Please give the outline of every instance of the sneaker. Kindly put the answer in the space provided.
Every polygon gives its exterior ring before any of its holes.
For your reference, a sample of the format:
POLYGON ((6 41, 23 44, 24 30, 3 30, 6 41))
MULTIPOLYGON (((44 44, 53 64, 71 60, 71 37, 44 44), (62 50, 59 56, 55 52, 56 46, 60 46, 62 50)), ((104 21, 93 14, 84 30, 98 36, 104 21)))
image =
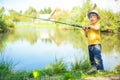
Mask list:
POLYGON ((90 74, 97 71, 97 68, 95 66, 91 68, 87 73, 90 74))
POLYGON ((100 74, 102 74, 106 71, 102 70, 97 70, 97 72, 100 74))

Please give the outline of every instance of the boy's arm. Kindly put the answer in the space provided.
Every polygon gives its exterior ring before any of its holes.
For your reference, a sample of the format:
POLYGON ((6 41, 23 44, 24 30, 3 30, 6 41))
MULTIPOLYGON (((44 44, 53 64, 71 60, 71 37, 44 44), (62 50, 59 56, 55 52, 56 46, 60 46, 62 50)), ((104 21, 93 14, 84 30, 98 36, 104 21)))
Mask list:
POLYGON ((87 31, 84 31, 86 37, 89 37, 87 35, 87 31))
POLYGON ((87 35, 88 31, 88 28, 86 27, 83 28, 85 36, 88 37, 87 35))
POLYGON ((87 36, 88 30, 91 29, 96 30, 100 30, 100 25, 96 25, 96 26, 84 27, 83 28, 86 38, 87 36))
POLYGON ((98 25, 96 26, 91 26, 88 28, 95 30, 100 30, 100 26, 98 25))

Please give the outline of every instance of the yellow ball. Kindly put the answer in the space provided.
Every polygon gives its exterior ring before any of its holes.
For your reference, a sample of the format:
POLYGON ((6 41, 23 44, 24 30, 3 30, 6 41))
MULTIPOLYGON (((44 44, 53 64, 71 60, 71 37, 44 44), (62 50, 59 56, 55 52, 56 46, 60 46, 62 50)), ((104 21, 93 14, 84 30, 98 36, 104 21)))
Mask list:
POLYGON ((40 78, 41 73, 40 75, 40 71, 37 70, 33 70, 33 77, 36 78, 40 78))

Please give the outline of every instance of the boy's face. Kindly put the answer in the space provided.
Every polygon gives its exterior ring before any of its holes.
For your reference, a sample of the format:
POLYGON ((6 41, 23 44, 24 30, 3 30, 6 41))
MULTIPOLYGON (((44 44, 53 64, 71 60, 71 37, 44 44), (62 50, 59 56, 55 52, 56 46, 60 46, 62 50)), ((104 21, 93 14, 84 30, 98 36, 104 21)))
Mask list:
POLYGON ((91 24, 95 24, 98 20, 98 18, 96 14, 92 13, 91 15, 90 13, 90 18, 89 19, 91 23, 91 24))

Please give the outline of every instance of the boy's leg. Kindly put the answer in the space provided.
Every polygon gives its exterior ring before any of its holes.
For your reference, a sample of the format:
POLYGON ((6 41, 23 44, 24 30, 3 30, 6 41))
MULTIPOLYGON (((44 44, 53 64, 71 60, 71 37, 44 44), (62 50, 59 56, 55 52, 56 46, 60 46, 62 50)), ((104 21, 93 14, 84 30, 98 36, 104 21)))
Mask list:
POLYGON ((93 49, 94 54, 94 58, 96 65, 97 70, 104 70, 102 57, 101 54, 101 45, 100 44, 96 44, 94 47, 94 51, 93 49))
POLYGON ((92 67, 87 73, 89 74, 95 72, 97 70, 96 67, 95 61, 94 58, 93 49, 94 47, 90 45, 88 46, 89 56, 90 63, 92 67))
POLYGON ((94 47, 90 45, 88 47, 89 54, 89 58, 91 66, 95 66, 95 62, 94 58, 93 49, 94 47))

